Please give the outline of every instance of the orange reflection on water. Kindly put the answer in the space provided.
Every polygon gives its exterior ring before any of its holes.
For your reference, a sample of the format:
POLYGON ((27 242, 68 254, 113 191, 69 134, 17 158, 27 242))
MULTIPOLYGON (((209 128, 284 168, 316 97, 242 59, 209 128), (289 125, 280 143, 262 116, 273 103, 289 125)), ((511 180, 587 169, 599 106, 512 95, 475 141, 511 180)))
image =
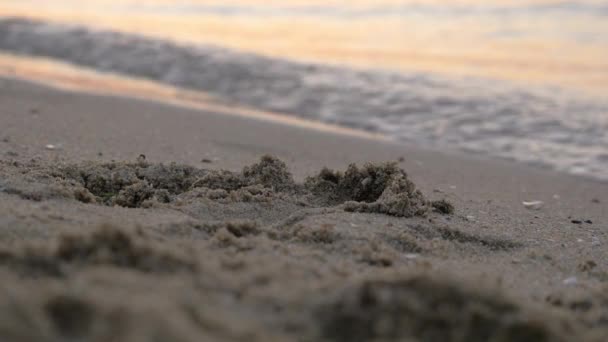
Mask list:
MULTIPOLYGON (((209 43, 271 55, 301 60, 410 71, 427 71, 454 76, 477 76, 497 78, 530 84, 555 85, 600 95, 608 89, 608 39, 600 38, 608 32, 608 20, 584 14, 562 19, 533 14, 506 17, 500 22, 491 16, 477 16, 449 17, 421 15, 345 18, 326 16, 301 16, 296 13, 277 16, 224 15, 209 13, 179 13, 131 10, 126 13, 121 6, 127 3, 138 6, 149 5, 201 4, 222 5, 265 6, 338 5, 351 8, 377 7, 388 4, 406 4, 441 5, 442 1, 426 0, 335 1, 305 0, 277 1, 145 0, 100 0, 88 1, 82 6, 71 0, 57 1, 52 5, 32 11, 31 1, 4 0, 0 7, 0 15, 24 16, 60 22, 68 22, 139 33, 190 43, 209 43), (587 39, 572 39, 568 33, 589 32, 587 39)), ((490 4, 512 7, 522 4, 557 4, 554 0, 517 1, 497 0, 488 1, 472 0, 460 0, 449 3, 465 6, 486 6, 490 4)), ((582 1, 589 4, 601 4, 601 1, 582 1)))
POLYGON ((110 73, 101 73, 42 58, 38 58, 15 56, 0 53, 0 77, 8 77, 27 80, 33 82, 46 84, 59 89, 105 95, 124 96, 152 101, 160 101, 178 106, 192 108, 214 113, 244 117, 302 127, 319 131, 354 136, 362 138, 378 140, 387 140, 383 135, 376 134, 319 122, 307 120, 281 113, 259 110, 240 106, 223 104, 211 95, 197 91, 190 91, 161 84, 143 79, 122 76, 110 73))

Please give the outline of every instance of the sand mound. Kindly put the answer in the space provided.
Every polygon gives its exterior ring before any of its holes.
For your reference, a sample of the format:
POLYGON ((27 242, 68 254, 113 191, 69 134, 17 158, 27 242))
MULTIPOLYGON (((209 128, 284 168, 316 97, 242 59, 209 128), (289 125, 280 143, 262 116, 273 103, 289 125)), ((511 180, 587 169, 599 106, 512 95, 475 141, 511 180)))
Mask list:
POLYGON ((133 232, 106 225, 86 234, 76 235, 65 234, 58 237, 54 244, 49 249, 48 244, 37 246, 25 246, 20 249, 7 250, 0 252, 0 264, 14 270, 23 276, 53 276, 58 277, 65 276, 72 271, 93 266, 106 266, 129 269, 150 273, 172 273, 186 270, 191 271, 196 270, 196 265, 174 251, 162 246, 155 242, 140 231, 133 232))
POLYGON ((409 180, 407 174, 402 170, 398 168, 396 163, 385 163, 383 164, 367 164, 360 168, 353 164, 343 173, 327 169, 323 169, 318 175, 307 179, 305 185, 311 192, 321 200, 329 204, 336 204, 345 203, 345 210, 356 212, 373 212, 406 217, 426 215, 429 204, 420 191, 416 190, 415 184, 409 180))
POLYGON ((296 183, 284 162, 274 157, 265 155, 255 164, 244 167, 241 172, 202 169, 173 163, 168 165, 147 163, 142 157, 136 162, 88 163, 14 168, 13 174, 24 171, 31 174, 28 179, 20 178, 10 187, 4 186, 4 192, 16 194, 26 199, 41 200, 55 197, 75 199, 82 202, 137 208, 153 207, 158 204, 194 202, 204 199, 225 203, 244 202, 270 203, 279 198, 295 206, 330 207, 344 204, 345 211, 379 213, 402 217, 425 216, 433 206, 437 212, 451 214, 454 208, 446 201, 430 203, 408 177, 395 163, 367 164, 360 168, 352 163, 345 172, 322 169, 318 175, 307 178, 303 184, 296 183))
MULTIPOLYGON (((350 201, 345 203, 345 211, 378 213, 401 217, 424 216, 428 211, 429 207, 429 203, 424 197, 420 191, 416 190, 414 184, 408 180, 406 174, 398 174, 390 179, 390 182, 386 185, 381 194, 375 201, 370 203, 350 201)), ((364 179, 361 183, 365 183, 364 179)))
POLYGON ((172 196, 187 191, 198 178, 207 172, 187 165, 171 164, 167 165, 161 164, 152 164, 142 161, 135 163, 114 162, 110 163, 87 163, 75 165, 60 166, 51 171, 52 175, 59 178, 74 181, 81 185, 96 198, 98 202, 109 205, 113 204, 128 207, 141 207, 148 201, 153 199, 159 202, 169 202, 172 196))
POLYGON ((599 341, 608 339, 608 306, 608 285, 604 284, 597 288, 581 289, 571 292, 560 292, 549 295, 546 299, 547 303, 565 312, 573 314, 587 329, 594 329, 599 341))
POLYGON ((195 183, 193 187, 200 187, 212 189, 222 189, 228 191, 233 191, 245 187, 254 186, 258 186, 278 191, 290 190, 294 188, 295 184, 292 176, 284 162, 272 156, 264 155, 259 162, 252 165, 244 167, 241 173, 230 172, 225 170, 211 171, 195 183))
POLYGON ((445 279, 437 279, 426 276, 418 276, 399 280, 370 280, 343 290, 331 305, 322 307, 319 313, 319 321, 323 337, 331 341, 458 341, 466 342, 485 341, 566 341, 565 337, 558 334, 558 320, 538 319, 531 312, 508 300, 498 293, 485 293, 481 291, 472 291, 473 286, 466 287, 445 279))

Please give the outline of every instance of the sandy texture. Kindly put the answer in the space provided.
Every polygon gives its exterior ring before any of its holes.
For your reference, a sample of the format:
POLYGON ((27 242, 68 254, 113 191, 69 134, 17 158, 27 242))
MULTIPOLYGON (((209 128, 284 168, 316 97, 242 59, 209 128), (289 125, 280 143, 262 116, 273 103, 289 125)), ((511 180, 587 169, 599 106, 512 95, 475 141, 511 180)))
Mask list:
POLYGON ((203 340, 406 341, 602 341, 608 338, 608 276, 606 264, 606 210, 608 185, 509 163, 422 150, 371 140, 133 100, 62 92, 4 78, 0 83, 0 221, 0 338, 7 341, 199 341, 203 340), (540 210, 526 209, 521 201, 543 200, 540 210))

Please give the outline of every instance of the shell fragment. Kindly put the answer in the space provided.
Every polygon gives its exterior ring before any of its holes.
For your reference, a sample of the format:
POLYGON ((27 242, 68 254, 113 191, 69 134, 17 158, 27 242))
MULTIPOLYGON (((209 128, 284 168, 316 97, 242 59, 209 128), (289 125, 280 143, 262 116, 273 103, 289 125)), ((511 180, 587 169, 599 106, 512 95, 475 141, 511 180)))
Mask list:
POLYGON ((537 210, 541 209, 544 205, 544 202, 542 201, 525 201, 521 203, 523 204, 525 208, 532 210, 537 210))

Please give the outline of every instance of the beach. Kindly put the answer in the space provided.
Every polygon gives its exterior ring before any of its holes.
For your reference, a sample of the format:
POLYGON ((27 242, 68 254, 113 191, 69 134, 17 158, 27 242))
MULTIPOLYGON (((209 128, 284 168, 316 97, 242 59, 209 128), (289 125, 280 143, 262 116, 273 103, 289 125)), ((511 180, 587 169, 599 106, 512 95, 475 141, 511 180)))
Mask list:
POLYGON ((7 77, 0 79, 0 303, 0 339, 8 341, 152 341, 250 340, 269 341, 512 341, 602 341, 608 338, 608 269, 606 265, 608 183, 479 155, 428 149, 351 132, 318 128, 141 99, 63 90, 7 77))

